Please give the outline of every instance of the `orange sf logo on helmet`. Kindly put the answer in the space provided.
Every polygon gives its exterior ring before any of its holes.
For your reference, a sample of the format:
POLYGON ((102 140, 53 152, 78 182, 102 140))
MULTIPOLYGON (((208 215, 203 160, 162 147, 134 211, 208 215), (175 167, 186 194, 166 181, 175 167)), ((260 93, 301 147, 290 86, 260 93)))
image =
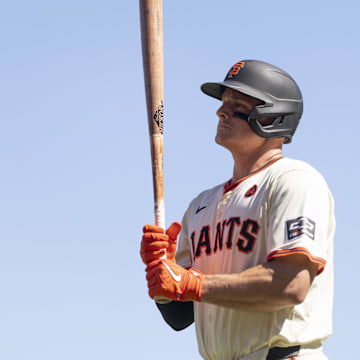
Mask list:
POLYGON ((239 61, 241 62, 237 62, 229 71, 227 75, 227 79, 229 79, 238 74, 240 70, 244 67, 245 63, 244 61, 239 61))

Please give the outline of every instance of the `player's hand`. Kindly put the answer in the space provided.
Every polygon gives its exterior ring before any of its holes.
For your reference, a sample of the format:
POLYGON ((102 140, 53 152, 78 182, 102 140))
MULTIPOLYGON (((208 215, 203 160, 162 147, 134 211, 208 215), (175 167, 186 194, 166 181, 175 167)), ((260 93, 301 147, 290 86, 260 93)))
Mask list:
POLYGON ((156 296, 164 297, 172 300, 181 301, 200 301, 202 285, 204 277, 204 274, 194 268, 186 269, 167 259, 160 259, 162 260, 157 260, 149 264, 146 269, 147 274, 146 278, 148 282, 149 295, 152 299, 156 296))
POLYGON ((162 228, 154 225, 145 225, 143 228, 143 235, 142 239, 141 244, 140 254, 143 261, 146 265, 155 260, 157 260, 165 256, 166 253, 166 258, 174 262, 175 262, 175 256, 177 241, 177 237, 181 229, 181 224, 177 222, 173 222, 170 226, 166 231, 162 228))

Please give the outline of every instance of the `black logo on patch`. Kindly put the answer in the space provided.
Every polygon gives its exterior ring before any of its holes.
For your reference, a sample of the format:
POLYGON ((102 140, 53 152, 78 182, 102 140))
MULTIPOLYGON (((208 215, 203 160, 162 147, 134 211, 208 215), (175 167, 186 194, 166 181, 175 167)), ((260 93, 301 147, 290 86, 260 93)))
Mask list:
POLYGON ((315 222, 307 217, 301 216, 296 219, 288 220, 286 223, 288 238, 288 240, 293 240, 305 234, 306 235, 311 239, 314 240, 315 236, 315 222))

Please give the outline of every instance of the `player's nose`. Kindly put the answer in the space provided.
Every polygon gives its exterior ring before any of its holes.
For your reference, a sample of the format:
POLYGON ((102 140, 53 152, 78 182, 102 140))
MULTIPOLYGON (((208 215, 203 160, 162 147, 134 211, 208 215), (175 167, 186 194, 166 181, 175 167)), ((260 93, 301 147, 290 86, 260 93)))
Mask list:
POLYGON ((228 108, 228 107, 223 104, 216 112, 216 113, 220 120, 221 119, 229 119, 230 117, 230 112, 228 108))

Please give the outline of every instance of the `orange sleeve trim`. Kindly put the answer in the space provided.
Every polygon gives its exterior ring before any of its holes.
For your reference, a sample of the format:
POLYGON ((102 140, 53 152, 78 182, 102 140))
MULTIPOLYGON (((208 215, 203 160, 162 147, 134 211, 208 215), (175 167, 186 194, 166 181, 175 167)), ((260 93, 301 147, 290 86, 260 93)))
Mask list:
POLYGON ((326 262, 327 261, 322 258, 313 256, 309 251, 308 249, 301 247, 297 247, 299 248, 295 248, 283 250, 277 250, 270 253, 267 257, 267 261, 270 261, 276 258, 292 255, 297 254, 301 254, 306 256, 311 262, 319 265, 318 270, 316 275, 318 275, 323 272, 326 262))

